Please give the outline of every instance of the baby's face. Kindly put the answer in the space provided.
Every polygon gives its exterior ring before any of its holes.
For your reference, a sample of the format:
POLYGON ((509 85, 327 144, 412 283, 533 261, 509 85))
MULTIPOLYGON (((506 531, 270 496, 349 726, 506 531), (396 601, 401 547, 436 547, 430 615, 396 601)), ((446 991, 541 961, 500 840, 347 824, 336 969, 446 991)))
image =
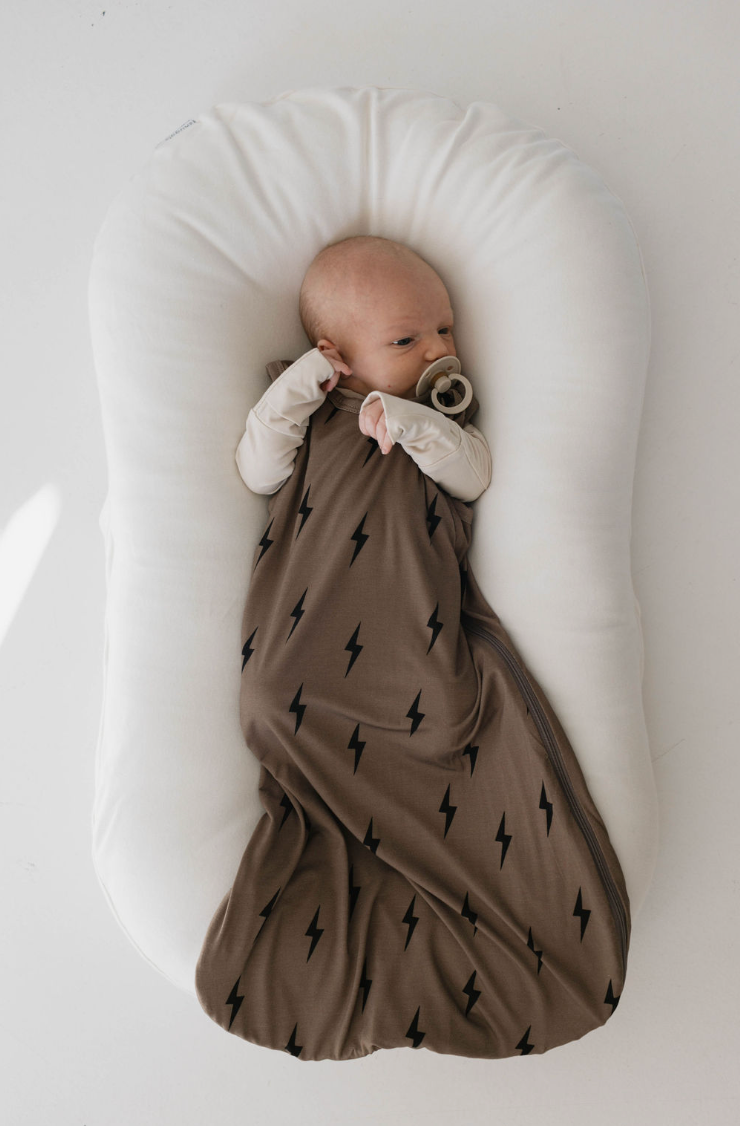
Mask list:
POLYGON ((316 343, 319 350, 335 346, 352 372, 351 376, 341 375, 337 385, 366 394, 373 390, 385 391, 396 396, 411 399, 415 397, 417 383, 424 370, 436 360, 447 355, 457 356, 453 334, 453 314, 448 293, 439 276, 429 268, 390 270, 386 265, 381 274, 369 279, 360 297, 337 309, 337 323, 343 327, 332 342, 327 337, 316 343))

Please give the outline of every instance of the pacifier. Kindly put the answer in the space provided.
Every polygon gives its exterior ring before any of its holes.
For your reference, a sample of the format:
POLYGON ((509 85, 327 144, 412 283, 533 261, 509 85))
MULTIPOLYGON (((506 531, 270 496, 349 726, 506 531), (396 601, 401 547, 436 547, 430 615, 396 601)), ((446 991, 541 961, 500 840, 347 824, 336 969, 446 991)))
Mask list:
POLYGON ((431 398, 436 409, 445 414, 457 414, 464 410, 472 400, 473 396, 472 386, 467 378, 461 374, 461 364, 456 356, 445 356, 435 361, 425 369, 418 381, 416 388, 416 394, 418 398, 431 387, 431 398), (454 382, 462 383, 464 390, 464 396, 460 402, 452 406, 446 406, 439 401, 439 394, 446 392, 451 388, 454 382))

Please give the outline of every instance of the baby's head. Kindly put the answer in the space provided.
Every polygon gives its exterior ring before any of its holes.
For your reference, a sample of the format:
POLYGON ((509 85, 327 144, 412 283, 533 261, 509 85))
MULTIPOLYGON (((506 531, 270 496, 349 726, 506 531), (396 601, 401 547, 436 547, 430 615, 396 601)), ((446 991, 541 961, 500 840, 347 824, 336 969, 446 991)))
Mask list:
POLYGON ((453 335, 453 313, 447 291, 438 274, 426 261, 404 244, 377 236, 354 236, 325 247, 312 261, 304 277, 299 298, 299 311, 304 330, 312 345, 322 351, 335 348, 352 372, 351 376, 341 375, 337 385, 366 394, 375 389, 405 398, 414 398, 416 385, 423 371, 435 360, 456 353, 453 335))

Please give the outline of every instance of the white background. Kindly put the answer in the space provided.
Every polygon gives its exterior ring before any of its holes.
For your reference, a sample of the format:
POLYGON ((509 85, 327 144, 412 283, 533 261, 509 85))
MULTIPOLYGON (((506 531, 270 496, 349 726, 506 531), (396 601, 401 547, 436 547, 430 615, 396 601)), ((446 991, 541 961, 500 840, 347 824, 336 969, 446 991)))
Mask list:
POLYGON ((258 1121, 268 1126, 504 1124, 508 1126, 718 1124, 737 1122, 739 1029, 740 768, 737 755, 738 662, 738 279, 740 164, 738 53, 740 10, 734 0, 458 0, 290 1, 215 0, 207 6, 190 0, 5 0, 0 11, 2 299, 0 445, 0 836, 2 1105, 12 1126, 205 1126, 258 1121), (652 306, 653 341, 635 479, 632 560, 646 648, 645 707, 660 801, 661 845, 653 886, 633 928, 628 999, 603 1030, 541 1056, 487 1062, 398 1049, 349 1062, 301 1063, 229 1036, 137 954, 110 913, 92 867, 90 830, 94 757, 101 703, 105 584, 103 542, 97 522, 108 480, 87 318, 87 284, 93 240, 113 196, 169 133, 218 102, 265 100, 286 90, 318 85, 411 86, 467 103, 484 99, 561 140, 599 172, 627 209, 642 247, 652 306))

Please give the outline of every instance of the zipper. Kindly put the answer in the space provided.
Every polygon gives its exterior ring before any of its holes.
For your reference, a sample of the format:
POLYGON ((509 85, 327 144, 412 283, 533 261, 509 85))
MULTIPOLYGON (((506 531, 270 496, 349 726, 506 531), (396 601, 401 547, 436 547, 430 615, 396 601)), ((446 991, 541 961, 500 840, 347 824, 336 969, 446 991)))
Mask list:
POLYGON ((493 634, 479 626, 464 610, 461 615, 463 628, 492 644, 505 660, 523 696, 527 702, 547 751, 548 756, 567 799, 571 811, 585 838, 602 880, 617 928, 623 967, 626 973, 627 945, 627 929, 624 905, 595 834, 574 791, 559 748, 547 718, 523 670, 507 647, 493 634))

